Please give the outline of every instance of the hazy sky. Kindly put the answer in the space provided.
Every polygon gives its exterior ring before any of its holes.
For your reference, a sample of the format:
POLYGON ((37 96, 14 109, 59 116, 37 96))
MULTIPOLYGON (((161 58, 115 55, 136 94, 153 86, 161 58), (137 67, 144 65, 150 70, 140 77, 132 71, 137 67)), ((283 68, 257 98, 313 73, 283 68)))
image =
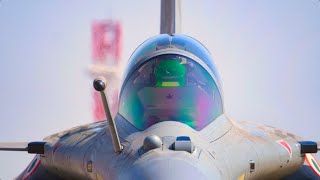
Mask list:
MULTIPOLYGON (((31 141, 40 140, 49 135, 68 128, 90 122, 92 118, 91 113, 91 102, 92 80, 88 74, 87 68, 91 61, 91 24, 94 19, 106 19, 113 18, 121 21, 124 27, 123 60, 127 60, 136 47, 146 39, 159 33, 160 1, 156 0, 126 1, 122 0, 112 1, 101 0, 87 1, 82 0, 30 1, 4 0, 0 2, 0 122, 0 141, 31 141)), ((320 78, 320 5, 318 0, 262 0, 258 1, 246 0, 239 1, 233 0, 220 1, 203 0, 201 1, 182 1, 182 33, 192 36, 202 42, 212 53, 218 68, 223 85, 224 101, 227 114, 234 120, 242 120, 253 121, 274 126, 312 140, 320 140, 320 78)), ((21 173, 34 156, 24 153, 0 152, 0 179, 11 179, 21 173)))

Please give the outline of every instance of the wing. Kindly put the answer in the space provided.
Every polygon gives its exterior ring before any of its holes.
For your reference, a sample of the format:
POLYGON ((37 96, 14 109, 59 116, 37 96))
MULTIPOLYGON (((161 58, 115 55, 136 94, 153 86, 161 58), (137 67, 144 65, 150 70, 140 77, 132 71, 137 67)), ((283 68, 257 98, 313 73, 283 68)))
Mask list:
POLYGON ((62 178, 58 176, 54 174, 53 174, 46 169, 42 164, 40 155, 36 155, 34 158, 23 172, 16 178, 14 179, 19 180, 35 180, 39 179, 54 180, 59 180, 62 178))
POLYGON ((307 165, 304 165, 298 169, 295 173, 289 176, 288 176, 282 180, 302 180, 300 179, 309 180, 319 180, 319 176, 314 173, 311 167, 307 165))
POLYGON ((38 179, 49 179, 47 180, 55 179, 59 179, 59 177, 47 171, 47 170, 41 163, 41 159, 40 154, 44 154, 44 146, 46 142, 8 142, 4 143, 0 143, 0 151, 25 151, 29 153, 30 154, 37 154, 34 158, 26 168, 16 179, 19 180, 24 180, 29 179, 27 180, 38 179))
POLYGON ((319 164, 315 158, 316 155, 319 159, 320 155, 320 154, 316 154, 314 157, 314 155, 307 153, 305 156, 305 164, 298 169, 295 173, 283 179, 284 180, 298 180, 302 179, 313 180, 319 180, 320 178, 320 168, 319 164))

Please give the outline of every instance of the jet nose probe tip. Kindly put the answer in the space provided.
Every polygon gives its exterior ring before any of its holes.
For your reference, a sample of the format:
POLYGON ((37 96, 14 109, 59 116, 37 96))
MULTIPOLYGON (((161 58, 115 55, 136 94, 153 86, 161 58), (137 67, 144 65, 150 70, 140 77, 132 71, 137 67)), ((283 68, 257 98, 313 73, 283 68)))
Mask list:
POLYGON ((95 90, 100 91, 104 91, 106 87, 106 84, 104 79, 100 78, 96 78, 93 83, 93 85, 95 89, 95 90))

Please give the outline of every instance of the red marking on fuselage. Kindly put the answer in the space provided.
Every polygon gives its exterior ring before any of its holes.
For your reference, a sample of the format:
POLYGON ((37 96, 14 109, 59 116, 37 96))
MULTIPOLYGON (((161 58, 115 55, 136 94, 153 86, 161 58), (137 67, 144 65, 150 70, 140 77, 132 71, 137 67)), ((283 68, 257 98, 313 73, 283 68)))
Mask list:
POLYGON ((319 169, 319 164, 315 157, 311 154, 309 153, 307 153, 305 157, 305 159, 307 163, 314 173, 318 175, 319 176, 320 176, 320 172, 316 170, 314 166, 317 166, 319 169), (314 160, 316 164, 315 165, 310 162, 310 158, 309 160, 310 156, 309 158, 306 156, 310 155, 313 160, 314 160))
POLYGON ((291 147, 284 141, 280 141, 282 142, 278 142, 285 147, 289 152, 290 153, 292 153, 291 147))
POLYGON ((290 155, 290 160, 292 156, 292 150, 289 144, 285 141, 281 139, 282 140, 275 141, 284 147, 289 153, 290 155))
POLYGON ((27 180, 30 176, 34 174, 37 169, 40 165, 41 164, 41 160, 39 155, 37 155, 31 162, 27 168, 25 170, 22 177, 22 180, 27 180), (31 172, 28 172, 30 167, 33 163, 35 159, 36 159, 37 159, 38 163, 37 161, 36 165, 34 165, 34 168, 33 166, 31 172))
POLYGON ((27 180, 33 173, 34 175, 34 173, 40 165, 41 161, 41 159, 36 165, 35 167, 29 175, 22 180, 27 180))
POLYGON ((53 157, 56 151, 62 144, 61 143, 57 143, 57 145, 56 143, 52 152, 53 157))

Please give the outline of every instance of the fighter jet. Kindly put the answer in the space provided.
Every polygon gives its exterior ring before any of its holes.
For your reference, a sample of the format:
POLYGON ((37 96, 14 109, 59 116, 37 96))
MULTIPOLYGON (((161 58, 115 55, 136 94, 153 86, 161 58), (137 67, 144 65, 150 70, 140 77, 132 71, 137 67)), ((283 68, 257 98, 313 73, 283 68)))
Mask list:
POLYGON ((224 106, 220 79, 212 57, 208 50, 198 41, 188 36, 175 33, 175 1, 169 0, 162 0, 161 5, 161 21, 160 34, 147 40, 139 46, 129 59, 119 95, 119 110, 115 117, 111 116, 107 98, 104 90, 109 87, 103 78, 96 78, 93 83, 94 88, 99 91, 103 102, 107 120, 80 126, 46 137, 42 142, 16 143, 0 143, 0 150, 26 151, 37 155, 28 166, 16 179, 148 179, 158 180, 169 179, 231 179, 319 179, 320 173, 319 165, 312 154, 319 150, 317 143, 312 141, 305 141, 300 137, 269 126, 253 123, 232 121, 226 114, 224 106))

